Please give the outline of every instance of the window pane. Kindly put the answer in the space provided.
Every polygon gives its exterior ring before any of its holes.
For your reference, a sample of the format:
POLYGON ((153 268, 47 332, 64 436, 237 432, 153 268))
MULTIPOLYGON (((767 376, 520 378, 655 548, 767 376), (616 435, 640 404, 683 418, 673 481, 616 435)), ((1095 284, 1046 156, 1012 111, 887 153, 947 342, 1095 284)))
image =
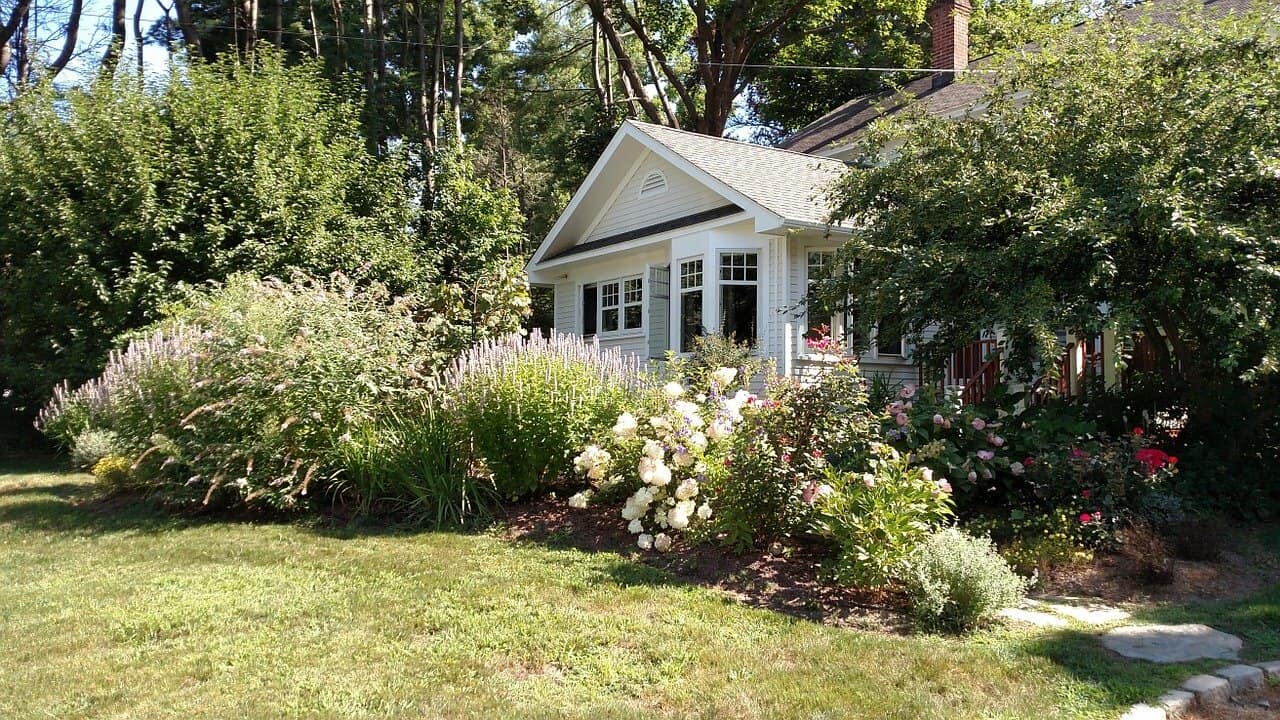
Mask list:
POLYGON ((619 310, 616 308, 604 309, 601 314, 601 327, 602 331, 607 332, 615 331, 619 329, 619 310))
POLYGON ((641 327, 642 323, 642 305, 627 305, 624 309, 624 329, 637 329, 641 327))
POLYGON ((625 281, 624 286, 624 303, 641 303, 643 298, 642 291, 642 279, 630 279, 625 281))
POLYGON ((720 260, 720 279, 724 281, 753 282, 757 281, 758 263, 758 253, 722 253, 720 260))
POLYGON ((602 307, 616 307, 619 303, 619 284, 615 282, 600 285, 600 302, 602 307))
POLYGON ((703 282, 703 262, 700 258, 696 260, 685 261, 680 264, 680 289, 687 289, 701 287, 703 282))
POLYGON ((701 290, 696 290, 681 293, 680 317, 681 323, 680 352, 692 352, 692 340, 705 332, 702 319, 703 301, 703 294, 701 290))
POLYGON ((895 316, 891 316, 882 319, 878 326, 877 335, 877 350, 879 355, 886 356, 904 356, 903 342, 901 336, 901 320, 895 316))
POLYGON ((582 295, 583 311, 583 325, 582 334, 586 336, 596 335, 597 330, 598 298, 597 286, 593 285, 588 285, 583 287, 582 295))
POLYGON ((750 341, 753 345, 757 339, 757 290, 756 286, 726 285, 721 287, 721 333, 737 342, 750 341))

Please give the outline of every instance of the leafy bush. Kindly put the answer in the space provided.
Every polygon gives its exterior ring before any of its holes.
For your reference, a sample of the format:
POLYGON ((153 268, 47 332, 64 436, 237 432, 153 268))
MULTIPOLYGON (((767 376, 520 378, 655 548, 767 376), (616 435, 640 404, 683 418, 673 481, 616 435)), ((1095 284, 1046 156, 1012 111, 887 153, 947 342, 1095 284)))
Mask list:
POLYGON ((92 467, 92 473, 100 489, 108 494, 118 493, 132 488, 132 467, 129 459, 118 455, 109 455, 98 460, 92 467))
POLYGON ((74 466, 80 468, 93 468, 101 459, 114 455, 121 455, 126 451, 118 435, 110 430, 89 427, 83 430, 73 438, 69 451, 70 457, 74 466))
POLYGON ((748 547, 810 529, 816 489, 822 482, 827 465, 864 467, 873 427, 867 410, 864 383, 854 364, 836 366, 811 385, 803 385, 789 378, 771 377, 767 384, 768 399, 749 406, 742 429, 731 437, 726 471, 716 474, 713 492, 717 501, 716 529, 731 546, 748 547))
POLYGON ((833 540, 839 550, 832 573, 840 583, 866 587, 880 586, 892 581, 906 559, 931 530, 952 514, 951 485, 944 479, 935 481, 931 470, 912 466, 906 456, 886 445, 874 444, 870 461, 871 472, 861 473, 826 470, 827 483, 816 488, 817 525, 821 532, 833 540))
POLYGON ((1007 511, 1007 516, 983 518, 967 522, 965 528, 970 533, 990 536, 997 545, 1000 553, 1019 574, 1040 582, 1055 568, 1092 560, 1094 554, 1086 547, 1091 529, 1087 523, 1081 523, 1074 510, 1064 508, 1044 514, 1029 514, 1018 507, 1007 511))
POLYGON ((912 553, 902 572, 902 577, 916 623, 924 630, 964 631, 991 621, 999 610, 1016 604, 1026 591, 1026 582, 1015 574, 997 552, 990 540, 967 535, 954 527, 930 534, 912 553))
POLYGON ((491 473, 498 492, 504 498, 520 497, 551 486, 564 474, 576 452, 603 429, 610 426, 644 384, 637 359, 614 349, 601 350, 597 341, 587 341, 576 335, 553 332, 547 339, 536 335, 526 339, 517 334, 498 340, 483 341, 454 361, 442 379, 442 388, 454 400, 459 417, 469 433, 477 455, 491 473))
POLYGON ((62 387, 40 417, 41 427, 52 437, 66 444, 86 429, 112 429, 126 446, 146 448, 134 463, 154 485, 173 500, 188 502, 239 502, 291 508, 341 487, 333 483, 342 469, 343 448, 388 400, 416 391, 423 378, 420 359, 431 344, 414 322, 412 302, 392 299, 380 286, 361 288, 347 278, 254 281, 241 275, 208 293, 194 294, 172 317, 115 355, 102 375, 74 391, 62 387))
POLYGON ((222 280, 239 271, 262 276, 296 269, 321 274, 340 269, 363 281, 383 281, 399 293, 422 286, 422 262, 409 229, 413 207, 403 179, 408 171, 404 155, 377 158, 367 152, 359 130, 360 104, 340 100, 315 64, 287 67, 283 57, 264 48, 251 66, 237 57, 185 66, 162 86, 146 87, 134 80, 97 82, 91 91, 38 87, 6 105, 0 147, 0 255, 6 262, 0 277, 0 389, 13 391, 0 401, 30 417, 62 379, 78 385, 97 373, 120 334, 158 321, 162 306, 177 299, 176 284, 222 280))
POLYGON ((687 357, 671 353, 668 359, 668 375, 681 379, 692 387, 709 388, 712 373, 722 368, 731 368, 737 371, 732 383, 719 389, 723 392, 748 387, 754 379, 766 370, 769 362, 756 356, 750 341, 739 342, 719 334, 707 334, 693 337, 691 351, 687 357))

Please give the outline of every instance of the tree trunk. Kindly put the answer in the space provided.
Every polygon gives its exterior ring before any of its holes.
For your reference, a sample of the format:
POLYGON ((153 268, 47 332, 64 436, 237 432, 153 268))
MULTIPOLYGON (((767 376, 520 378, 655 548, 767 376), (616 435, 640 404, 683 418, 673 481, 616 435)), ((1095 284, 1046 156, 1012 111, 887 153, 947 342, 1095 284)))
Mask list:
POLYGON ((463 0, 454 0, 454 38, 456 47, 454 79, 451 110, 454 120, 454 145, 460 147, 462 143, 461 101, 463 86, 463 77, 465 68, 464 30, 463 21, 463 0))
POLYGON ((445 0, 437 0, 436 7, 436 24, 434 36, 429 122, 430 146, 433 150, 438 146, 439 136, 439 127, 440 105, 442 86, 441 76, 443 71, 443 35, 445 0))
POLYGON ((318 23, 315 9, 314 0, 308 0, 308 5, 309 19, 311 27, 313 56, 317 58, 321 57, 320 35, 318 27, 318 23))
POLYGON ((133 16, 133 31, 135 36, 136 48, 136 67, 139 78, 142 78, 144 73, 144 50, 145 44, 142 29, 142 17, 145 0, 137 0, 133 16))
MULTIPOLYGON (((66 28, 62 50, 48 68, 48 77, 52 80, 64 69, 73 55, 78 37, 78 31, 81 20, 83 5, 83 0, 72 0, 68 22, 66 28)), ((3 63, 0 63, 0 72, 3 72, 3 63)))
POLYGON ((332 6, 334 13, 337 62, 338 69, 340 73, 344 73, 347 68, 345 49, 345 24, 343 19, 344 11, 342 0, 332 0, 332 6))
MULTIPOLYGON (((623 5, 622 8, 623 19, 636 35, 646 53, 646 59, 656 87, 661 91, 657 75, 654 71, 654 60, 661 70, 669 85, 674 88, 681 99, 686 115, 695 126, 701 121, 702 114, 686 81, 671 65, 662 48, 648 33, 638 14, 638 6, 636 14, 629 13, 623 5)), ((679 126, 674 114, 664 94, 662 94, 663 104, 673 127, 679 126)))
POLYGON ((107 76, 113 75, 124 44, 126 32, 126 0, 113 0, 113 4, 111 20, 111 34, 108 46, 102 62, 101 72, 107 76))
POLYGON ((189 0, 175 0, 174 4, 177 15, 179 27, 182 33, 184 42, 189 50, 189 54, 194 53, 194 58, 203 58, 203 53, 201 39, 191 16, 191 10, 188 4, 189 0))
POLYGON ((30 12, 22 20, 18 36, 18 52, 17 85, 20 90, 24 89, 29 83, 32 65, 30 39, 30 12))
POLYGON ((32 4, 32 0, 18 0, 5 24, 0 27, 0 74, 5 70, 13 59, 13 49, 11 45, 11 41, 23 26, 32 4))
POLYGON ((601 41, 598 23, 593 18, 592 25, 591 57, 592 75, 593 85, 602 109, 608 107, 604 86, 601 77, 599 50, 600 41, 601 41))
POLYGON ((642 107, 648 120, 656 124, 662 124, 663 120, 657 106, 645 95, 643 83, 622 42, 605 0, 587 0, 587 4, 609 43, 617 60, 619 68, 624 79, 624 86, 629 88, 628 96, 642 107))

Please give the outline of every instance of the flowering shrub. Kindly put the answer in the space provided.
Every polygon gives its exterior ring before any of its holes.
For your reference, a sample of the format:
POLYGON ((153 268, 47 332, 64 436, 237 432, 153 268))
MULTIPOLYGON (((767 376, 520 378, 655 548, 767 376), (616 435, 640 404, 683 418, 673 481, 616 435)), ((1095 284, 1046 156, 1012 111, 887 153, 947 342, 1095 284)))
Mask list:
POLYGON ((124 446, 143 449, 132 461, 135 472, 176 502, 237 502, 293 509, 333 490, 342 470, 342 445, 390 399, 415 391, 423 381, 420 359, 430 341, 414 321, 412 303, 390 297, 381 287, 360 288, 341 275, 325 280, 305 278, 292 282, 237 277, 209 293, 195 295, 169 319, 133 341, 127 349, 113 354, 103 374, 74 391, 61 387, 39 417, 39 426, 54 439, 66 445, 87 428, 111 429, 124 446))
POLYGON ((871 417, 866 408, 864 383, 853 364, 841 364, 820 376, 816 384, 803 385, 790 378, 772 377, 767 384, 767 399, 749 407, 741 428, 731 439, 724 472, 713 474, 713 489, 717 502, 716 530, 732 545, 745 548, 810 529, 813 507, 827 465, 864 467, 872 430, 871 417))
POLYGON ((600 349, 598 342, 575 335, 553 332, 549 337, 513 335, 480 343, 454 361, 442 378, 441 387, 452 398, 477 454, 489 470, 502 497, 519 497, 549 486, 567 471, 574 452, 603 427, 607 427, 645 386, 636 356, 625 356, 617 349, 600 349))
POLYGON ((935 478, 931 469, 912 466, 906 456, 889 446, 878 443, 871 445, 870 472, 841 472, 829 468, 825 473, 826 482, 816 487, 817 528, 837 544, 838 554, 832 573, 840 583, 868 587, 880 586, 894 579, 908 556, 930 531, 952 515, 951 485, 945 478, 935 478))
POLYGON ((98 460, 92 467, 92 473, 99 488, 106 493, 111 494, 120 492, 129 489, 131 485, 131 461, 127 458, 117 455, 109 455, 98 460))
POLYGON ((101 459, 114 455, 122 455, 127 451, 117 434, 109 430, 91 427, 83 430, 74 437, 69 448, 70 457, 73 465, 79 468, 93 468, 101 459))
MULTIPOLYGON (((692 390, 677 380, 665 384, 655 409, 637 415, 627 411, 618 416, 606 440, 586 447, 574 460, 575 468, 597 488, 617 485, 629 493, 620 514, 641 549, 670 550, 677 532, 689 531, 713 517, 713 509, 704 490, 713 467, 723 467, 728 443, 744 420, 744 412, 758 400, 744 389, 727 393, 739 376, 736 368, 722 367, 708 373, 708 385, 692 390)), ((592 499, 589 490, 571 497, 570 506, 583 507, 592 499)))

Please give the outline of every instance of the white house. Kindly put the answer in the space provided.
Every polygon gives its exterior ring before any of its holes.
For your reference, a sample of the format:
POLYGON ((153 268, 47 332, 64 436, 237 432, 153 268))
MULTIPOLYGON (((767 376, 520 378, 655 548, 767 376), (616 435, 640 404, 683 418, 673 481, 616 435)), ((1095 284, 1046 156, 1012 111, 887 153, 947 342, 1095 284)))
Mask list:
MULTIPOLYGON (((532 284, 554 287, 555 327, 599 338, 601 344, 653 359, 663 358, 669 350, 684 351, 698 333, 718 333, 753 342, 762 356, 775 359, 780 373, 797 373, 821 359, 807 348, 804 337, 811 327, 832 323, 832 317, 812 318, 803 306, 808 283, 830 260, 849 230, 826 225, 825 189, 846 167, 840 160, 682 131, 629 120, 624 123, 527 266, 532 284)), ((872 343, 872 350, 861 358, 865 370, 892 373, 904 381, 918 375, 902 342, 872 343)))
MULTIPOLYGON (((805 375, 830 360, 809 351, 804 338, 810 329, 826 322, 839 330, 840 318, 810 317, 803 305, 809 283, 849 235, 849 227, 828 227, 825 191, 853 156, 853 140, 876 118, 899 111, 907 94, 933 114, 960 120, 982 111, 982 82, 954 82, 957 73, 980 66, 987 58, 968 61, 969 0, 938 0, 928 13, 933 36, 931 66, 939 71, 909 83, 899 92, 885 92, 848 101, 773 148, 633 121, 624 123, 526 267, 532 284, 554 288, 555 328, 597 337, 601 343, 653 360, 687 349, 691 338, 705 331, 751 340, 761 356, 775 359, 779 372, 805 375)), ((993 334, 956 353, 945 370, 944 384, 963 386, 976 399, 999 378, 998 337, 993 334)), ((868 350, 859 359, 865 373, 886 373, 901 383, 918 378, 909 344, 878 339, 873 328, 868 350)), ((1112 367, 1101 359, 1115 355, 1115 339, 1069 338, 1063 361, 1064 392, 1071 392, 1088 367, 1112 367)), ((1145 12, 1158 21, 1175 21, 1179 3, 1152 3, 1121 14, 1145 12)), ((1205 0, 1209 12, 1229 12, 1247 8, 1250 0, 1205 0)))

